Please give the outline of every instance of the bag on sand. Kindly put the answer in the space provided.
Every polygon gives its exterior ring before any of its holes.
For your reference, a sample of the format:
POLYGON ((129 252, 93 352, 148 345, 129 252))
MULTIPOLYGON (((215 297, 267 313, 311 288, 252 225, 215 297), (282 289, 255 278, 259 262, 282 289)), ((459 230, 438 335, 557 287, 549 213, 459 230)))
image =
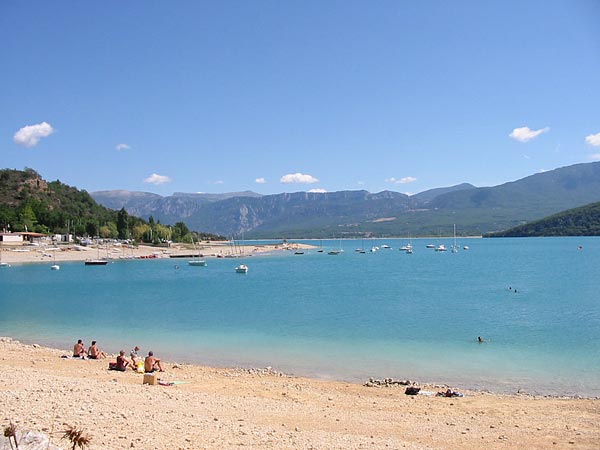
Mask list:
POLYGON ((421 389, 418 387, 411 386, 406 388, 405 393, 407 395, 417 395, 421 389))

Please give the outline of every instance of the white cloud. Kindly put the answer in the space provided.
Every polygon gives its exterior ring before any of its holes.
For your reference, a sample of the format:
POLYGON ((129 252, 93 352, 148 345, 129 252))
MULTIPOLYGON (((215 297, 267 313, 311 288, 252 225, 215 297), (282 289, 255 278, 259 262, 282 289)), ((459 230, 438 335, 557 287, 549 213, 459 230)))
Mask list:
POLYGON ((224 183, 224 181, 222 180, 218 180, 214 182, 214 184, 219 185, 225 184, 224 183))
POLYGON ((18 130, 14 135, 13 139, 16 144, 29 148, 34 146, 38 144, 40 138, 47 137, 55 131, 51 125, 46 122, 42 122, 42 123, 34 125, 25 126, 18 130))
POLYGON ((532 158, 528 155, 524 154, 523 157, 528 160, 529 160, 532 158))
POLYGON ((319 180, 311 175, 299 173, 293 174, 286 174, 280 178, 280 182, 286 184, 294 183, 303 184, 311 184, 319 182, 319 180))
POLYGON ((327 190, 325 189, 320 188, 317 188, 309 190, 306 192, 313 193, 327 193, 327 190))
POLYGON ((550 127, 546 127, 538 130, 532 130, 528 127, 522 127, 518 128, 515 128, 508 136, 520 142, 526 142, 531 140, 544 133, 548 132, 550 129, 550 127))
POLYGON ((596 133, 598 134, 587 135, 585 139, 587 144, 588 144, 595 147, 599 147, 600 145, 600 133, 596 133))
POLYGON ((589 159, 595 161, 600 161, 600 153, 597 153, 589 155, 589 159))
POLYGON ((266 179, 262 177, 258 177, 260 178, 255 179, 255 183, 260 184, 264 184, 266 183, 266 179))
POLYGON ((171 182, 172 181, 170 177, 157 174, 154 173, 147 178, 143 180, 146 183, 154 184, 155 185, 159 185, 171 182))
POLYGON ((393 177, 385 179, 385 182, 389 183, 400 184, 404 184, 411 183, 417 181, 417 178, 409 176, 408 177, 404 177, 400 179, 393 177))
POLYGON ((357 184, 361 186, 365 185, 365 182, 363 181, 358 181, 357 184))
POLYGON ((115 149, 119 151, 131 149, 131 148, 128 144, 122 143, 116 145, 115 149))

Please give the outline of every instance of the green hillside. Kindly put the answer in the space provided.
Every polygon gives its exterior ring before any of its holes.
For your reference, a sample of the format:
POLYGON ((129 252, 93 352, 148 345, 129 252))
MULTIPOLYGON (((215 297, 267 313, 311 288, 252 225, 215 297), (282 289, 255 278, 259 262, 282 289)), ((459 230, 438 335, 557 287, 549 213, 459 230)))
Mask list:
POLYGON ((485 237, 528 237, 551 236, 600 236, 600 202, 590 204, 552 215, 548 217, 500 232, 492 233, 485 235, 485 237))
MULTIPOLYGON (((100 205, 85 191, 69 186, 58 181, 46 182, 34 169, 17 170, 5 169, 0 171, 0 231, 27 231, 48 234, 62 234, 69 233, 79 236, 98 236, 105 238, 133 239, 146 242, 160 242, 164 240, 183 241, 191 242, 190 231, 182 221, 172 227, 155 222, 152 218, 147 222, 140 218, 130 215, 123 208, 119 211, 112 210, 100 205)), ((222 239, 222 237, 210 234, 194 232, 194 239, 222 239)))

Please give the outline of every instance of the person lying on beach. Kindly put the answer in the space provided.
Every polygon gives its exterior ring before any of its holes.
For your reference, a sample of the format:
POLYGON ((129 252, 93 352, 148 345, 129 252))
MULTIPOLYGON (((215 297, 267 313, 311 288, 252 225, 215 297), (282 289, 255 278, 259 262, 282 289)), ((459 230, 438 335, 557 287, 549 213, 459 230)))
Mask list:
POLYGON ((78 358, 85 358, 87 352, 85 351, 85 347, 81 339, 80 338, 74 346, 73 351, 73 357, 78 358))
POLYGON ((115 370, 122 371, 124 372, 130 363, 125 357, 125 353, 124 350, 120 350, 119 356, 117 358, 115 369, 115 370))
POLYGON ((97 346, 96 341, 92 341, 92 345, 89 347, 88 352, 88 357, 91 359, 96 359, 105 358, 107 357, 106 353, 100 350, 97 346))
POLYGON ((157 371, 164 372, 163 368, 161 364, 161 360, 154 357, 153 352, 149 351, 148 355, 145 359, 144 364, 144 368, 146 373, 151 373, 157 371))
POLYGON ((450 397, 462 397, 465 395, 457 391, 451 390, 453 389, 448 388, 445 392, 439 392, 438 391, 437 396, 450 397))

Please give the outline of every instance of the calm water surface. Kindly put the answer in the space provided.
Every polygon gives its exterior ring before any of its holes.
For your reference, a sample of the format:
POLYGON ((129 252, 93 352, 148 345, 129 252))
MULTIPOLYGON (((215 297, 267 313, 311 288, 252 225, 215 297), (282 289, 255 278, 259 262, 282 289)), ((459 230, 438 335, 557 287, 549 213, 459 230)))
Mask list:
POLYGON ((103 349, 113 352, 139 344, 144 352, 151 349, 164 358, 212 365, 269 366, 294 374, 358 381, 373 377, 406 378, 507 392, 521 389, 537 393, 600 396, 600 238, 545 238, 541 239, 461 239, 458 244, 470 246, 468 251, 438 253, 425 248, 425 244, 444 242, 449 249, 452 240, 413 240, 414 254, 409 255, 397 250, 406 240, 365 241, 364 246, 388 244, 393 248, 360 254, 355 251, 364 241, 341 241, 344 253, 335 256, 325 253, 340 246, 340 241, 323 241, 324 254, 311 250, 300 256, 287 252, 243 258, 250 267, 248 275, 233 273, 239 259, 209 259, 207 267, 190 267, 185 260, 154 260, 116 261, 104 267, 85 267, 82 262, 61 264, 61 271, 50 271, 50 263, 17 265, 0 271, 0 335, 69 349, 76 338, 97 339, 103 349), (489 342, 478 345, 476 336, 483 336, 489 342))

